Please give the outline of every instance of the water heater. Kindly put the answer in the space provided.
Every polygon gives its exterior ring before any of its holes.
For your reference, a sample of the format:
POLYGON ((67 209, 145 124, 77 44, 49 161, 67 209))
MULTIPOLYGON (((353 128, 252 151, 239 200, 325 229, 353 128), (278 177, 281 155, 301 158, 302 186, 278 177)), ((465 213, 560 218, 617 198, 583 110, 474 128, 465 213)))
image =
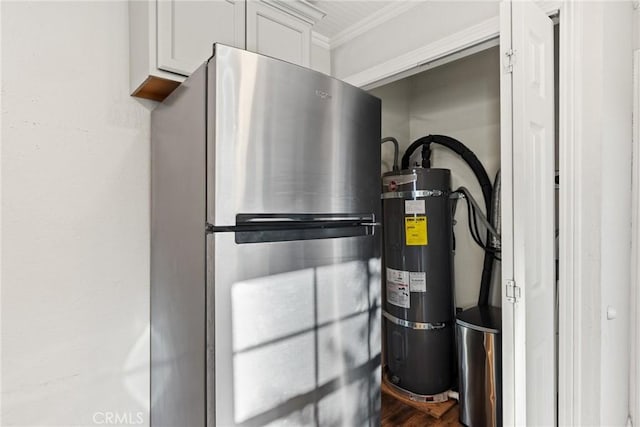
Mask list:
POLYGON ((383 306, 384 326, 384 357, 386 381, 401 390, 411 394, 413 399, 428 401, 446 400, 446 392, 454 385, 455 377, 455 316, 453 274, 453 233, 451 195, 451 172, 447 169, 425 168, 415 167, 383 174, 383 188, 384 278, 383 306))

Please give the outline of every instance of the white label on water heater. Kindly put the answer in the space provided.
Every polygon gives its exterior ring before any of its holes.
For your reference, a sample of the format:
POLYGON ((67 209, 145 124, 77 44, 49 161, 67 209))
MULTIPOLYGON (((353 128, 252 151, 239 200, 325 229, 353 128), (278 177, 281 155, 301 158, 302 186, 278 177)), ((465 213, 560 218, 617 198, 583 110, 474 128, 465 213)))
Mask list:
POLYGON ((411 215, 415 214, 420 215, 420 214, 425 215, 425 200, 405 200, 405 215, 411 215))
POLYGON ((387 273, 386 290, 387 301, 391 304, 405 308, 410 308, 409 272, 387 268, 386 271, 387 273))
POLYGON ((392 282, 387 281, 386 291, 387 298, 387 302, 394 305, 405 308, 410 308, 410 292, 408 286, 399 284, 392 282))
POLYGON ((426 292, 426 272, 410 272, 409 274, 410 292, 426 292))
POLYGON ((409 272, 407 271, 397 270, 389 268, 386 269, 387 275, 387 281, 403 285, 409 285, 409 272))

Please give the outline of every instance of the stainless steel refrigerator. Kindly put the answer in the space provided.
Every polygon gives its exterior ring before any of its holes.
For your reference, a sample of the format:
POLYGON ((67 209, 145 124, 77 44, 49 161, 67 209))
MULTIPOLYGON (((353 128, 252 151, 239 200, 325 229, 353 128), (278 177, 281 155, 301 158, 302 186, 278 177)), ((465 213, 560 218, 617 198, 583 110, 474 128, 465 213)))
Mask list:
POLYGON ((357 88, 320 73, 274 59, 217 44, 211 57, 152 112, 151 290, 151 424, 155 426, 377 425, 380 406, 380 229, 380 100, 357 88))

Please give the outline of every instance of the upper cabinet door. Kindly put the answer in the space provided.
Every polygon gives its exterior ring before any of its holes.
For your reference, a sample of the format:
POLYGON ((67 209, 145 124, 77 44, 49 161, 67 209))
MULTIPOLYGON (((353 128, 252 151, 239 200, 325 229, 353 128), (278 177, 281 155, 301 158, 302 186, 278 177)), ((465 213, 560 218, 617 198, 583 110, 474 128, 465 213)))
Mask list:
POLYGON ((304 21, 264 3, 254 0, 248 0, 247 5, 247 50, 262 54, 307 67, 310 66, 311 25, 304 21))
POLYGON ((554 122, 553 23, 534 2, 502 2, 501 11, 500 46, 503 63, 501 69, 501 153, 502 175, 502 275, 505 282, 503 286, 503 369, 504 425, 556 425, 555 354, 555 331, 554 324, 556 301, 555 297, 554 226, 554 122))
POLYGON ((159 69, 187 76, 212 55, 212 44, 218 42, 240 48, 245 48, 245 0, 157 0, 157 20, 158 30, 157 65, 159 69))

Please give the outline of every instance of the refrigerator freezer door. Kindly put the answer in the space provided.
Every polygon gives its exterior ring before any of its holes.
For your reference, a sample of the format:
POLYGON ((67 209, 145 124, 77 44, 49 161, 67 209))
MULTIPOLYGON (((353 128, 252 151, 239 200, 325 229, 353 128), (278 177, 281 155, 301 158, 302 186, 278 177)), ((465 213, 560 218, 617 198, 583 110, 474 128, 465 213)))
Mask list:
POLYGON ((235 226, 237 214, 285 213, 300 214, 373 214, 379 218, 380 166, 380 100, 359 89, 320 73, 268 57, 217 44, 208 66, 207 121, 207 221, 214 226, 235 226))
POLYGON ((233 232, 209 233, 207 243, 207 303, 208 425, 224 426, 247 425, 339 425, 359 426, 377 425, 379 412, 380 350, 380 263, 378 251, 378 235, 285 242, 238 244, 233 232))

